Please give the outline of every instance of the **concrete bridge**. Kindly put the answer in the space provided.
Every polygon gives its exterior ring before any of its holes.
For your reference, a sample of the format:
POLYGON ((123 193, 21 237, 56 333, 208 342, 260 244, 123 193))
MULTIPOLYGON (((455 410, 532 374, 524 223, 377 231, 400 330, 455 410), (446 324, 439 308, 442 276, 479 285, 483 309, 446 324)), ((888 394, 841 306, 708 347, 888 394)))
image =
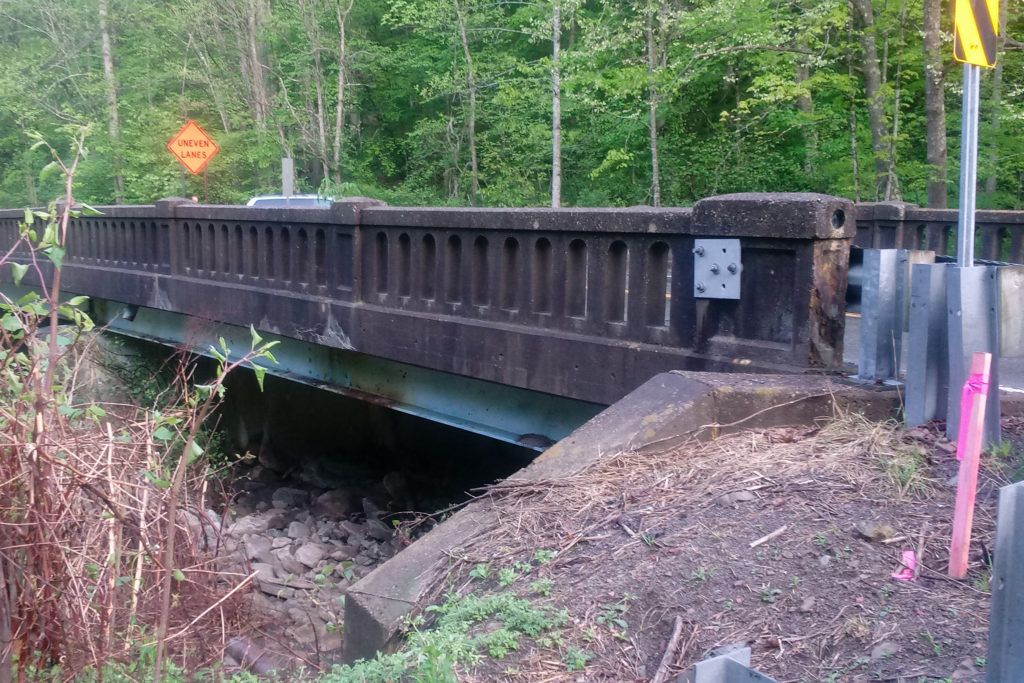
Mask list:
MULTIPOLYGON (((276 373, 506 440, 532 444, 531 434, 555 441, 659 372, 674 369, 727 371, 796 372, 839 370, 842 361, 848 258, 855 237, 865 246, 914 246, 938 244, 956 222, 955 212, 929 212, 904 205, 864 205, 816 194, 742 194, 707 198, 691 208, 565 209, 454 209, 389 207, 361 197, 337 202, 329 209, 265 209, 197 204, 172 198, 147 206, 101 206, 102 215, 73 220, 63 272, 63 290, 90 296, 94 318, 121 333, 201 349, 221 335, 236 349, 248 348, 248 324, 282 339, 276 373)), ((1019 222, 993 224, 991 244, 1015 254, 1023 250, 1019 222)), ((14 243, 22 211, 0 211, 0 248, 14 243)), ((10 269, 0 270, 9 289, 10 269)))

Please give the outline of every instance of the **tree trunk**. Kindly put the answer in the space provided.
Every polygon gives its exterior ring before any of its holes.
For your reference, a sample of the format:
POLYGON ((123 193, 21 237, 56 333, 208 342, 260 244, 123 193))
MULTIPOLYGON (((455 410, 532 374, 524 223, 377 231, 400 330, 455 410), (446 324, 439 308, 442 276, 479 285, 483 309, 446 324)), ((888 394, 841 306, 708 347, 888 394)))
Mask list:
MULTIPOLYGON (((993 70, 993 78, 990 105, 992 140, 989 150, 989 157, 990 171, 985 183, 985 191, 990 205, 995 200, 993 196, 997 188, 999 131, 1001 127, 1001 100, 1003 76, 1003 60, 998 60, 993 70)), ((1006 39, 1009 2, 1005 0, 999 4, 999 31, 997 37, 997 55, 1003 52, 1006 39)))
POLYGON ((560 0, 553 0, 552 9, 552 164, 551 187, 551 207, 556 208, 561 207, 561 185, 562 181, 561 160, 561 120, 560 63, 561 15, 560 0))
POLYGON ((108 112, 108 131, 111 142, 112 154, 112 168, 114 183, 114 198, 116 204, 124 204, 124 182, 122 170, 123 165, 119 140, 120 129, 116 81, 114 71, 112 52, 112 45, 107 17, 107 0, 99 0, 98 7, 98 20, 101 37, 101 52, 104 76, 104 87, 106 96, 108 112))
POLYGON ((465 22, 459 2, 454 0, 463 51, 467 72, 466 76, 467 88, 469 92, 469 108, 467 124, 467 132, 470 155, 471 178, 470 203, 476 206, 479 192, 479 177, 475 139, 476 95, 476 87, 471 54, 469 50, 467 34, 465 22))
MULTIPOLYGON (((814 124, 814 107, 812 98, 808 90, 807 94, 800 94, 797 98, 797 108, 805 120, 802 127, 802 135, 804 142, 804 160, 803 169, 806 176, 814 175, 818 144, 818 137, 817 130, 814 124)), ((795 69, 795 81, 797 85, 802 85, 810 79, 810 69, 807 59, 798 57, 795 69)))
POLYGON ((884 98, 881 88, 881 73, 874 29, 873 8, 870 0, 851 0, 851 9, 861 25, 860 39, 862 50, 862 66, 875 166, 875 200, 898 198, 898 190, 894 193, 891 181, 895 176, 889 145, 890 132, 886 121, 884 109, 884 98))
POLYGON ((252 110, 257 126, 260 131, 266 130, 269 111, 269 103, 264 68, 260 55, 259 36, 263 15, 261 6, 262 0, 246 0, 245 29, 247 72, 249 72, 252 110))
MULTIPOLYGON (((856 97, 851 88, 849 116, 848 118, 851 141, 850 148, 851 152, 853 193, 855 202, 861 202, 860 189, 857 133, 856 97)), ((854 78, 854 72, 852 51, 847 51, 848 78, 852 84, 854 78)), ((853 29, 852 20, 848 28, 848 42, 852 43, 852 35, 853 29)))
POLYGON ((315 1, 299 0, 298 5, 313 60, 312 76, 315 98, 307 117, 311 119, 312 128, 314 155, 320 162, 322 175, 325 178, 329 177, 329 157, 327 143, 327 130, 321 53, 323 49, 323 43, 319 21, 319 3, 315 1))
POLYGON ((339 29, 339 48, 336 111, 333 148, 333 175, 335 183, 342 183, 341 162, 342 149, 343 143, 346 73, 346 26, 347 18, 354 4, 354 0, 349 0, 346 9, 342 10, 343 1, 336 4, 336 17, 339 29))
POLYGON ((647 65, 648 74, 649 142, 650 147, 652 180, 651 184, 652 200, 653 206, 657 207, 661 206, 661 196, 658 147, 657 115, 658 99, 658 93, 655 81, 656 53, 654 38, 654 6, 649 6, 646 15, 646 35, 648 64, 647 65))
POLYGON ((927 188, 927 205, 931 208, 946 208, 948 199, 947 182, 947 145, 944 95, 945 91, 943 64, 941 27, 941 13, 943 5, 942 0, 924 0, 923 50, 924 58, 926 129, 926 157, 929 168, 929 178, 927 188))
POLYGON ((221 121, 222 129, 226 132, 231 132, 231 123, 219 85, 215 76, 205 41, 190 34, 189 40, 194 47, 194 51, 203 68, 203 74, 212 99, 221 121))

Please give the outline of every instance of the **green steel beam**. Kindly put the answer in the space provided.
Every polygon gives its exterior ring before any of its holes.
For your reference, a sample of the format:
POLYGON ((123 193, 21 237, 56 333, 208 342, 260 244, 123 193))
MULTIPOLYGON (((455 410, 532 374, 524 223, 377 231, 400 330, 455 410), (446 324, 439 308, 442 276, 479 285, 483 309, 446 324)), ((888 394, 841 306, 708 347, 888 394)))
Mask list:
MULTIPOLYGON (((277 340, 281 342, 273 352, 279 364, 267 368, 268 373, 380 405, 437 422, 538 450, 564 437, 601 411, 605 406, 485 381, 377 358, 371 355, 322 346, 259 331, 266 341, 277 340)), ((236 354, 250 349, 251 335, 247 328, 206 321, 175 313, 93 298, 91 311, 97 324, 106 324, 112 332, 173 346, 185 346, 195 353, 210 356, 209 349, 221 337, 236 354)))

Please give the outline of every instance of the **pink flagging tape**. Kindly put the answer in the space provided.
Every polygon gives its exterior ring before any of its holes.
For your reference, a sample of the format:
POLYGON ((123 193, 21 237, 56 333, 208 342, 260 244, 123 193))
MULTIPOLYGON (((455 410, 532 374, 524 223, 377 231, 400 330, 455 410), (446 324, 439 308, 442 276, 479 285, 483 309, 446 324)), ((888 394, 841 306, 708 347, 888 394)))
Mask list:
POLYGON ((971 374, 964 383, 961 394, 960 407, 960 420, 958 434, 958 445, 956 454, 958 460, 963 460, 963 450, 959 444, 964 442, 963 436, 968 433, 971 415, 971 407, 974 396, 983 395, 987 398, 989 387, 989 376, 987 372, 983 373, 971 374))
POLYGON ((949 564, 949 575, 961 579, 966 576, 976 494, 978 473, 992 357, 990 353, 975 352, 972 356, 970 374, 963 387, 960 426, 957 436, 957 456, 960 460, 949 564))

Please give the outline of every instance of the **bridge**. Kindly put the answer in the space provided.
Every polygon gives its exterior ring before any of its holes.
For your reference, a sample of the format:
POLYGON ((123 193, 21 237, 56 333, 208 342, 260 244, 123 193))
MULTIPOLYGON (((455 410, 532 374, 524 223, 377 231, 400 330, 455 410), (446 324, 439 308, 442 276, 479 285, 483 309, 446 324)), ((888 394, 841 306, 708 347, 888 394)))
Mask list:
MULTIPOLYGON (((248 325, 284 341, 275 352, 281 362, 272 372, 508 441, 529 443, 528 434, 557 440, 658 372, 675 369, 762 372, 836 371, 842 363, 850 245, 928 247, 945 254, 955 242, 956 212, 927 210, 901 204, 861 204, 817 194, 737 194, 702 199, 693 208, 549 209, 401 208, 359 197, 337 202, 328 209, 266 209, 196 204, 184 199, 165 199, 149 206, 100 206, 101 215, 72 220, 61 289, 89 296, 92 316, 117 332, 200 350, 221 335, 236 349, 249 347, 248 325)), ((1023 261, 1024 215, 1008 212, 978 212, 983 256, 1023 261)), ((0 211, 0 246, 6 250, 17 238, 22 211, 0 211)), ((0 271, 10 290, 10 268, 0 271)))

